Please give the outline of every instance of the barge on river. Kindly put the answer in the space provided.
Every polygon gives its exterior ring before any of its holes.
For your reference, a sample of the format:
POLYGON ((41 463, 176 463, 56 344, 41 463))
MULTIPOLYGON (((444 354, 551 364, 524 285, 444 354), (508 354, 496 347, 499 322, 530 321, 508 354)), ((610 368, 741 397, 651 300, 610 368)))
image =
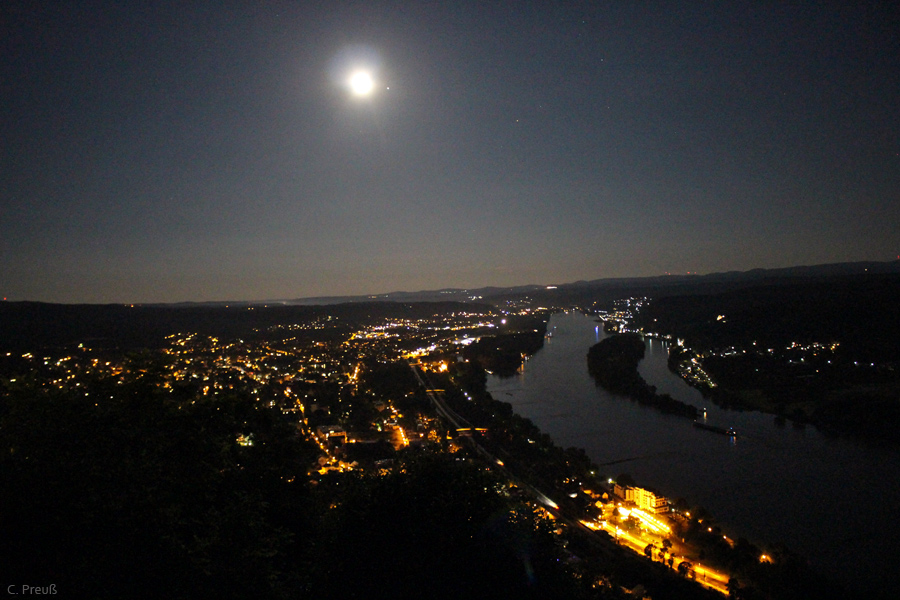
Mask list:
POLYGON ((693 423, 694 427, 733 437, 736 437, 736 432, 733 427, 725 428, 712 425, 695 420, 693 423))

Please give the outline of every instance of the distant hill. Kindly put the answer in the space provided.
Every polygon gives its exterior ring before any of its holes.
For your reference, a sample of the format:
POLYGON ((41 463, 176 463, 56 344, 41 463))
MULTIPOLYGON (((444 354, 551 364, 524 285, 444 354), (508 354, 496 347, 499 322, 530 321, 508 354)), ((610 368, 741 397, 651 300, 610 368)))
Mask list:
POLYGON ((673 295, 657 298, 640 313, 636 324, 648 330, 672 334, 699 348, 745 347, 755 342, 765 347, 783 348, 795 341, 829 343, 837 341, 841 344, 840 354, 862 361, 889 362, 900 361, 900 274, 870 273, 809 278, 802 277, 778 280, 765 279, 738 289, 712 294, 673 295))
POLYGON ((884 262, 869 261, 767 269, 755 269, 743 272, 734 271, 701 275, 672 275, 626 278, 605 278, 567 283, 536 284, 510 287, 454 288, 413 292, 394 292, 376 295, 310 298, 301 298, 277 301, 292 305, 316 305, 379 301, 402 302, 445 301, 502 303, 509 300, 521 301, 525 296, 537 303, 543 303, 548 306, 581 305, 603 298, 613 299, 628 296, 656 296, 722 292, 765 281, 772 282, 833 277, 843 275, 900 273, 900 260, 884 262))
POLYGON ((256 329, 328 314, 347 318, 378 313, 393 315, 431 313, 448 307, 477 304, 504 306, 507 302, 548 307, 588 307, 595 303, 630 296, 662 297, 721 294, 763 284, 775 286, 840 278, 900 274, 900 261, 844 263, 697 275, 674 275, 632 278, 610 278, 551 285, 534 285, 387 293, 378 295, 307 298, 261 302, 246 301, 133 305, 68 305, 31 302, 0 302, 0 348, 5 350, 87 342, 99 347, 141 348, 159 345, 167 334, 182 332, 196 332, 211 335, 249 336, 256 329))
POLYGON ((513 295, 518 296, 543 289, 547 286, 533 285, 504 287, 493 286, 474 289, 447 288, 436 290, 428 290, 413 292, 399 291, 375 295, 314 297, 274 301, 290 305, 329 305, 360 302, 435 302, 457 301, 462 302, 483 302, 485 298, 507 295, 513 295))

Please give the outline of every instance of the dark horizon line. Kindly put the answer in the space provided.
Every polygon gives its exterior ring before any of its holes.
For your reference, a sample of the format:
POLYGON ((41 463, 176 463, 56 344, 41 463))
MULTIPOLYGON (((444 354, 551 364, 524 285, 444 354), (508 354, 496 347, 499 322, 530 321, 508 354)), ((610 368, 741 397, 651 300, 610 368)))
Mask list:
MULTIPOLYGON (((483 286, 475 288, 441 288, 429 290, 407 291, 399 290, 385 293, 348 295, 320 296, 256 300, 187 300, 172 302, 85 302, 68 303, 33 300, 8 300, 4 297, 2 302, 57 305, 131 306, 152 307, 201 305, 238 305, 243 307, 273 304, 286 306, 295 305, 321 305, 351 303, 371 301, 403 301, 403 297, 446 294, 507 293, 590 286, 645 283, 664 280, 669 281, 750 275, 780 275, 797 276, 823 274, 837 275, 842 274, 847 275, 867 272, 868 268, 883 267, 875 272, 880 274, 900 272, 900 256, 896 259, 885 261, 854 261, 770 268, 758 267, 743 271, 738 270, 722 271, 701 274, 694 272, 625 277, 610 277, 559 283, 530 284, 507 286, 483 286)), ((448 296, 447 301, 458 300, 448 296)))

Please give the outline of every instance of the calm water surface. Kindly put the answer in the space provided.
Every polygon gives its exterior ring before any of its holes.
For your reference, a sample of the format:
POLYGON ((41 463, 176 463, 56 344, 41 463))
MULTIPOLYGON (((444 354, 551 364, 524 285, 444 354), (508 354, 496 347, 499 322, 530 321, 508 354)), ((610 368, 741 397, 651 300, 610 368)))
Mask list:
POLYGON ((782 542, 842 580, 856 584, 863 580, 871 591, 900 587, 900 570, 896 566, 896 549, 900 539, 900 517, 894 514, 900 502, 900 450, 827 437, 811 427, 799 430, 775 424, 772 414, 726 411, 704 401, 700 393, 667 370, 667 345, 657 340, 647 341, 647 353, 638 370, 649 383, 683 401, 707 410, 708 423, 735 428, 740 435, 737 439, 694 428, 689 419, 665 415, 599 389, 587 373, 586 354, 589 347, 606 336, 593 318, 574 312, 554 314, 547 329, 553 333, 543 349, 527 362, 522 373, 512 378, 489 377, 488 389, 496 399, 511 403, 518 414, 528 418, 563 447, 580 446, 611 477, 627 471, 640 485, 655 488, 670 498, 684 497, 691 505, 707 507, 732 537, 743 536, 759 544, 782 542))

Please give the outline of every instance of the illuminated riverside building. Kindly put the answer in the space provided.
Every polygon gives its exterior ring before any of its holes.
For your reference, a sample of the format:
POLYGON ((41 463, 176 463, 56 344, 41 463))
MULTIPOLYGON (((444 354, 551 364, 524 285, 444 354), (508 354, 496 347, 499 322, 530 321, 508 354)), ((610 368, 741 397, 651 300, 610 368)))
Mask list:
POLYGON ((637 487, 623 486, 616 484, 614 488, 614 494, 628 502, 634 503, 639 508, 657 514, 667 513, 669 510, 669 503, 666 498, 646 489, 637 487))

